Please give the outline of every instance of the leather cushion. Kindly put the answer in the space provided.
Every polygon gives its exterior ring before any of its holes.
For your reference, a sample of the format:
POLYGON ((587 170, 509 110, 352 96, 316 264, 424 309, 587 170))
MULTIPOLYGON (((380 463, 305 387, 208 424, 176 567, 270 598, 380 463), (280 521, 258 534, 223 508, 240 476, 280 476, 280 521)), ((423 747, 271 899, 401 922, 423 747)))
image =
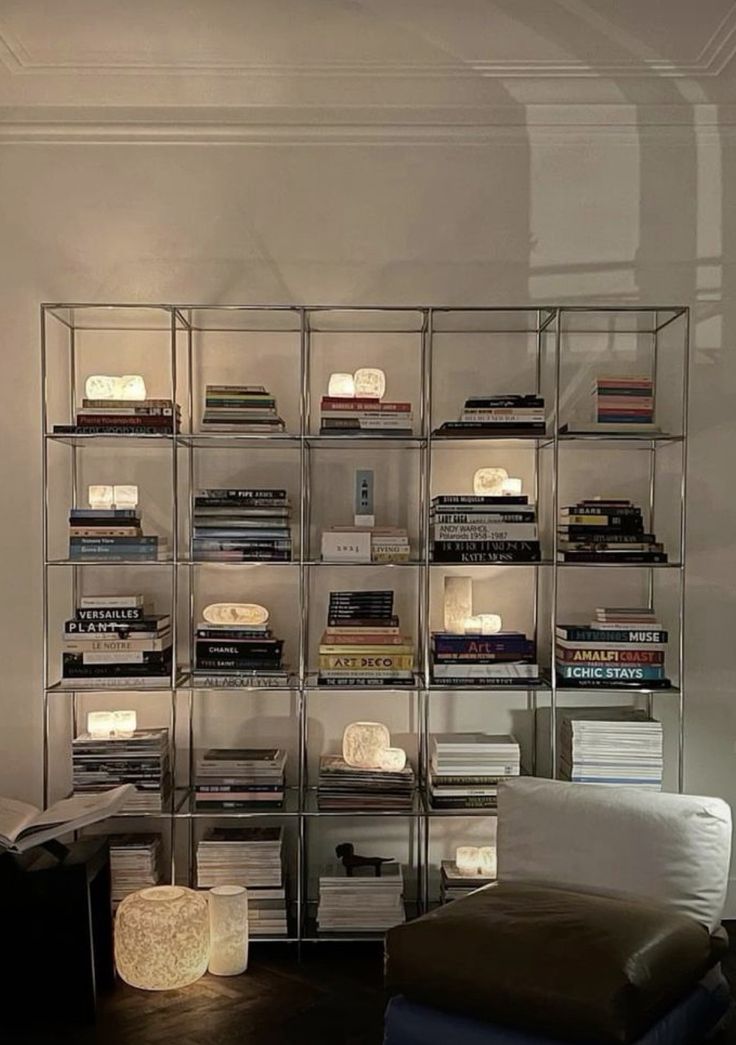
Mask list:
POLYGON ((569 1042, 624 1045, 636 1040, 717 962, 725 944, 687 916, 658 905, 544 887, 501 883, 481 890, 388 932, 386 946, 386 978, 389 991, 433 1006, 569 1042))

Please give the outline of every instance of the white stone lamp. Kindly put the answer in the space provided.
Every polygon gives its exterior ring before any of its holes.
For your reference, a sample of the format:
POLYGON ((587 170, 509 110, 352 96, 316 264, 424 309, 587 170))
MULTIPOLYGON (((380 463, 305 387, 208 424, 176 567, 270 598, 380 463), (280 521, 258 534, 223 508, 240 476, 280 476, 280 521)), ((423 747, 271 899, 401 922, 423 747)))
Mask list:
POLYGON ((209 892, 210 953, 208 970, 211 974, 219 976, 231 976, 238 975, 246 971, 248 963, 248 892, 243 886, 233 885, 223 885, 212 888, 209 892))
POLYGON ((517 477, 507 477, 502 483, 501 494, 505 496, 519 496, 522 492, 522 479, 517 477))
POLYGON ((478 847, 466 846, 461 846, 456 849, 456 853, 455 862, 460 875, 474 876, 478 874, 481 861, 480 852, 478 847))
POLYGON ((113 506, 113 487, 110 485, 93 484, 88 486, 88 501, 90 508, 100 510, 110 510, 113 506))
POLYGON ((406 752, 400 748, 389 747, 384 749, 380 756, 380 763, 378 768, 384 771, 399 772, 405 768, 407 760, 406 752))
POLYGON ((479 866, 480 872, 484 877, 493 878, 497 878, 497 850, 495 846, 483 846, 479 848, 479 866))
POLYGON ((119 905, 115 919, 114 948, 117 971, 124 981, 134 987, 145 990, 172 990, 184 987, 198 980, 207 969, 210 953, 210 929, 208 903, 204 896, 190 889, 177 886, 156 886, 128 895, 119 905))
POLYGON ((354 393, 355 397, 374 398, 380 400, 385 395, 386 387, 386 379, 384 370, 376 368, 358 368, 353 375, 354 383, 354 393))
POLYGON ((466 621, 473 616, 472 597, 472 578, 468 575, 447 577, 444 580, 444 631, 453 634, 464 634, 466 621))
POLYGON ((477 618, 480 624, 480 634, 485 635, 489 635, 496 634, 502 630, 503 621, 501 616, 497 614, 479 614, 477 618))
POLYGON ((142 375, 127 374, 118 376, 108 375, 90 375, 85 382, 85 397, 89 399, 106 400, 139 401, 146 399, 146 387, 142 375))
POLYGON ((87 730, 91 737, 102 739, 111 737, 115 731, 115 714, 111 711, 93 711, 88 713, 87 718, 87 730))
POLYGON ((113 485, 113 503, 115 508, 122 509, 134 509, 138 507, 139 493, 138 486, 134 484, 113 485))
POLYGON ((116 736, 127 736, 135 733, 137 726, 137 714, 135 710, 131 709, 113 711, 114 727, 114 732, 116 736))
POLYGON ((348 373, 339 373, 337 372, 330 375, 328 386, 328 396, 339 398, 354 398, 355 394, 355 384, 353 375, 348 373))
POLYGON ((349 766, 361 768, 380 768, 385 752, 390 749, 390 732, 384 724, 375 722, 355 722, 348 725, 344 730, 342 747, 344 760, 349 766))
POLYGON ((203 611, 204 620, 212 624, 226 624, 256 627, 266 624, 269 618, 269 611, 264 607, 258 604, 238 603, 214 603, 207 606, 203 611))
POLYGON ((508 473, 504 468, 496 467, 484 467, 479 469, 474 473, 473 482, 473 491, 475 495, 484 496, 500 496, 503 492, 503 483, 509 478, 508 473))

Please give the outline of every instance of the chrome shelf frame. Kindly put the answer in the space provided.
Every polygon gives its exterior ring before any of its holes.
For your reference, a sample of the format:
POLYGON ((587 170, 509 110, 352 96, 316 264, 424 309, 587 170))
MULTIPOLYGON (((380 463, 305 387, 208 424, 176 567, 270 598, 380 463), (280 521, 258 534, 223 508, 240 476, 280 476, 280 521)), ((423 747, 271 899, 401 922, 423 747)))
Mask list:
POLYGON ((383 305, 375 306, 46 303, 40 309, 42 472, 43 494, 43 799, 48 803, 51 784, 51 700, 70 700, 73 732, 78 728, 80 696, 116 693, 154 693, 169 701, 172 777, 176 782, 178 737, 186 734, 189 763, 175 793, 184 795, 162 813, 130 815, 169 822, 172 878, 193 879, 194 824, 201 820, 223 821, 264 817, 296 823, 296 855, 290 902, 297 915, 284 942, 374 938, 362 933, 319 937, 313 928, 308 869, 309 830, 321 817, 404 818, 411 823, 418 911, 431 909, 430 829, 443 818, 493 817, 495 809, 433 810, 426 799, 433 700, 463 700, 463 694, 484 692, 495 705, 504 695, 526 694, 531 726, 530 772, 537 772, 539 701, 543 699, 550 715, 546 756, 555 774, 560 701, 604 693, 644 701, 651 712, 656 697, 675 700, 677 717, 677 785, 682 790, 684 778, 686 494, 690 312, 689 307, 639 305, 576 306, 551 304, 519 306, 383 305), (553 526, 540 563, 461 564, 469 572, 512 566, 528 568, 535 640, 548 639, 548 658, 554 663, 560 580, 570 569, 644 570, 650 607, 655 606, 655 578, 662 569, 675 578, 679 616, 675 684, 670 688, 571 687, 557 683, 553 669, 536 685, 444 687, 431 679, 430 644, 431 577, 458 564, 432 562, 429 541, 434 455, 450 451, 459 453, 486 445, 523 451, 533 458, 533 500, 543 500, 540 478, 543 467, 548 469, 552 487, 545 493, 553 526), (297 663, 288 687, 206 687, 174 660, 170 680, 144 689, 74 687, 59 680, 58 665, 50 663, 50 577, 65 568, 71 572, 71 600, 77 601, 84 569, 118 567, 168 570, 174 650, 184 637, 192 649, 198 570, 277 566, 294 570, 299 629, 297 663), (410 812, 319 811, 308 775, 308 713, 315 696, 331 694, 331 687, 316 686, 309 655, 311 570, 345 570, 345 580, 357 566, 404 571, 416 580, 417 671, 413 685, 333 691, 361 701, 370 693, 392 693, 416 707, 417 799, 410 812), (654 520, 656 505, 655 465, 662 447, 679 447, 679 551, 668 564, 558 563, 556 522, 559 517, 561 457, 574 449, 593 454, 610 450, 643 452, 649 458, 649 520, 654 520), (69 453, 72 506, 78 505, 81 456, 89 448, 155 450, 168 456, 172 490, 170 555, 162 560, 96 563, 50 556, 50 454, 56 446, 69 453), (219 691, 248 701, 256 694, 295 694, 298 765, 284 810, 206 812, 196 809, 189 795, 193 774, 195 696, 219 691), (290 562, 233 563, 195 561, 191 549, 191 498, 194 492, 195 452, 214 453, 220 450, 292 450, 298 462, 299 508, 294 528, 299 554, 290 562), (396 452, 416 454, 419 482, 418 532, 412 535, 412 560, 401 564, 323 563, 310 546, 313 465, 323 450, 366 448, 385 450, 387 463, 396 452), (677 323, 681 332, 681 400, 677 431, 636 435, 561 432, 561 363, 568 335, 635 335, 650 338, 653 377, 664 352, 663 334, 677 323), (80 396, 79 333, 97 331, 158 332, 169 347, 170 397, 181 405, 182 431, 158 435, 99 435, 53 432, 49 372, 51 329, 63 331, 68 389, 62 422, 72 423, 80 396), (311 430, 311 370, 316 336, 323 333, 405 335, 414 339, 420 367, 412 436, 324 435, 311 430), (532 436, 444 437, 434 430, 446 417, 433 416, 433 382, 439 380, 438 337, 467 334, 526 334, 535 341, 536 391, 547 399, 547 432, 532 436), (196 382, 192 365, 195 333, 292 333, 298 342, 299 431, 266 434, 194 430, 196 382), (176 866, 178 824, 188 832, 188 858, 184 870, 176 866))

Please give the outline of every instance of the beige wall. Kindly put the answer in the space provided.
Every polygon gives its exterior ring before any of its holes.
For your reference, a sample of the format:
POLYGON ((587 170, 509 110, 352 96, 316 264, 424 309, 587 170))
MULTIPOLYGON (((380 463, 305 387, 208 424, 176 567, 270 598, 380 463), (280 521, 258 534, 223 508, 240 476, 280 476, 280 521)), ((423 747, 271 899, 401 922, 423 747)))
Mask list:
POLYGON ((0 325, 3 533, 0 651, 4 668, 0 694, 0 793, 39 799, 41 716, 41 569, 38 304, 43 300, 138 301, 518 304, 538 301, 683 303, 695 306, 691 394, 686 789, 736 799, 736 706, 733 677, 736 624, 736 495, 732 481, 736 425, 735 283, 736 277, 735 143, 733 134, 680 128, 612 131, 599 127, 590 131, 492 132, 463 139, 402 133, 360 144, 348 135, 329 144, 285 138, 253 144, 6 144, 0 152, 0 325))

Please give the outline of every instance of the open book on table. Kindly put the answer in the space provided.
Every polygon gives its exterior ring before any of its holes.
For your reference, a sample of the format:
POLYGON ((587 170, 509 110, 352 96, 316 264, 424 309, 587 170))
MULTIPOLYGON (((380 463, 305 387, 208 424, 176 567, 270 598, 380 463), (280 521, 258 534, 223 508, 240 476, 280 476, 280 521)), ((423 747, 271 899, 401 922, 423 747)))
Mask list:
POLYGON ((52 805, 43 812, 30 804, 0 796, 0 850, 22 853, 34 847, 117 814, 134 788, 130 783, 101 793, 73 795, 52 805))

